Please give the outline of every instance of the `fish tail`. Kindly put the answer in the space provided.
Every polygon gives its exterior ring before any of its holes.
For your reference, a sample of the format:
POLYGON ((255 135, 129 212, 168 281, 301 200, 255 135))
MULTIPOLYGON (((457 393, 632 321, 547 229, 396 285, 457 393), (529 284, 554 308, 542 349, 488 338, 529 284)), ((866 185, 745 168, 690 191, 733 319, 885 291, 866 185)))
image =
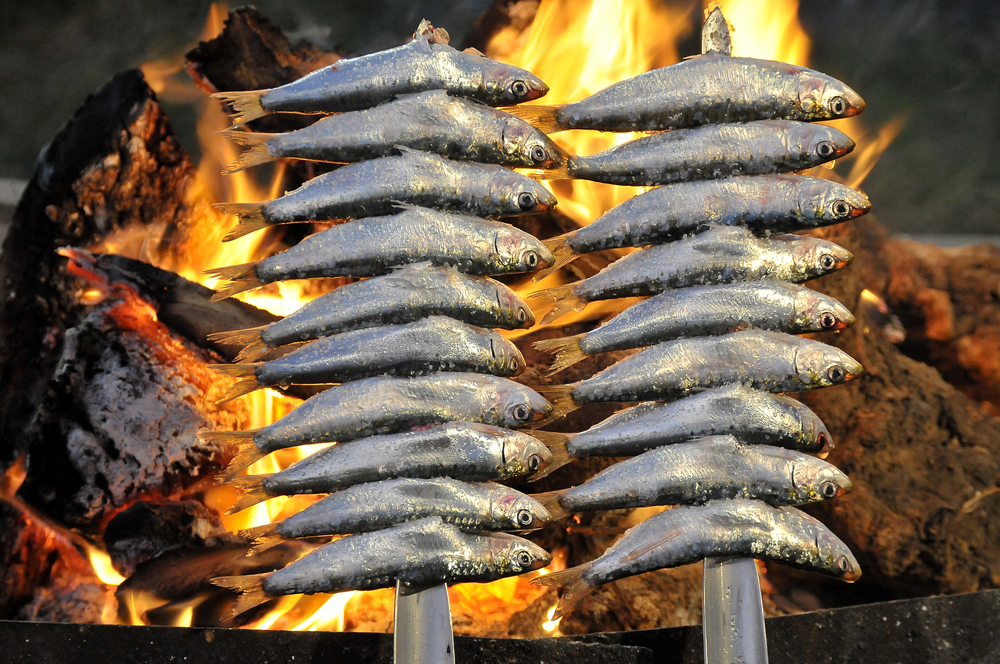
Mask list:
POLYGON ((235 360, 239 362, 255 362, 272 350, 262 339, 258 338, 247 345, 237 356, 235 360))
POLYGON ((278 522, 274 522, 239 531, 241 536, 254 542, 254 546, 246 553, 248 557, 261 553, 281 543, 284 540, 277 534, 278 522))
POLYGON ((559 123, 557 115, 566 105, 547 106, 543 105, 513 105, 499 109, 525 121, 544 133, 549 134, 558 132, 568 129, 559 123))
POLYGON ((583 579, 583 575, 589 568, 592 563, 585 564, 534 578, 531 583, 535 585, 542 586, 565 588, 565 592, 561 594, 555 611, 552 618, 554 620, 564 616, 571 608, 596 588, 583 579))
POLYGON ((245 345, 259 339, 261 331, 267 327, 266 325, 256 327, 213 333, 207 335, 207 340, 224 345, 245 345))
POLYGON ((267 492, 263 485, 263 480, 267 477, 264 475, 241 475, 229 478, 227 482, 239 490, 243 492, 233 505, 226 513, 228 516, 234 514, 273 497, 272 495, 267 492))
POLYGON ((257 262, 213 268, 203 272, 207 275, 213 276, 229 282, 218 289, 211 299, 213 303, 242 292, 256 288, 262 285, 256 274, 257 262))
POLYGON ((554 521, 567 517, 569 513, 565 510, 561 503, 561 499, 569 490, 569 488, 535 494, 530 494, 530 496, 537 501, 547 510, 554 521))
POLYGON ((231 91, 214 93, 210 97, 218 99, 232 108, 231 118, 235 127, 241 125, 264 116, 268 113, 262 107, 260 98, 268 90, 253 90, 249 91, 231 91))
POLYGON ((282 537, 276 534, 271 534, 269 535, 263 535, 255 539, 254 546, 248 551, 247 556, 251 556, 258 555, 272 548, 281 544, 284 540, 282 537))
POLYGON ((241 146, 249 147, 249 149, 237 156, 235 160, 221 172, 224 176, 247 168, 277 160, 275 156, 270 153, 266 142, 277 134, 245 131, 233 128, 218 133, 241 146))
POLYGON ((265 457, 268 453, 260 450, 256 445, 252 437, 242 437, 235 434, 254 433, 256 431, 245 432, 238 431, 234 432, 212 432, 218 434, 234 434, 220 442, 224 442, 235 446, 238 450, 219 479, 219 483, 223 483, 236 476, 255 462, 265 457))
POLYGON ((210 580, 211 584, 241 593, 233 609, 233 617, 264 603, 272 598, 266 594, 262 587, 262 581, 271 573, 260 573, 251 575, 215 577, 210 580))
POLYGON ((534 433, 543 435, 536 435, 535 437, 545 444, 553 456, 553 460, 545 467, 527 479, 528 482, 535 482, 547 476, 556 470, 569 463, 576 460, 568 454, 566 443, 568 439, 564 433, 561 439, 544 435, 544 434, 552 434, 557 432, 549 432, 535 431, 534 433))
POLYGON ((553 305, 549 312, 545 314, 540 323, 544 325, 552 322, 572 311, 581 311, 587 306, 588 302, 573 290, 577 284, 573 283, 555 287, 536 292, 529 295, 529 299, 541 300, 542 304, 551 302, 553 305))
POLYGON ((227 364, 213 365, 209 368, 216 373, 223 376, 241 378, 237 382, 230 386, 221 398, 216 401, 216 405, 220 405, 255 391, 263 387, 255 375, 255 370, 263 363, 243 363, 239 364, 227 364))
POLYGON ((231 241, 265 228, 271 225, 264 217, 264 202, 251 202, 249 203, 219 203, 213 204, 213 208, 224 214, 237 216, 239 218, 236 226, 231 229, 228 234, 223 237, 223 242, 231 241))
POLYGON ((534 388, 545 396, 552 402, 553 410, 550 416, 539 422, 535 426, 535 428, 544 426, 565 416, 580 407, 574 400, 572 393, 576 386, 576 382, 564 385, 542 386, 534 388))
POLYGON ((571 366, 584 359, 586 354, 581 347, 581 341, 586 333, 582 333, 574 336, 536 341, 533 345, 535 349, 550 353, 555 353, 556 357, 549 371, 550 376, 571 366))
POLYGON ((235 445, 239 447, 246 445, 253 445, 253 440, 258 430, 254 429, 238 431, 216 430, 203 428, 197 432, 197 438, 200 443, 207 446, 212 446, 235 445))
POLYGON ((555 263, 551 266, 539 272, 534 276, 533 281, 538 281, 560 269, 578 258, 579 254, 574 253, 570 246, 568 245, 568 241, 574 233, 570 232, 543 241, 543 243, 552 253, 555 259, 555 263))

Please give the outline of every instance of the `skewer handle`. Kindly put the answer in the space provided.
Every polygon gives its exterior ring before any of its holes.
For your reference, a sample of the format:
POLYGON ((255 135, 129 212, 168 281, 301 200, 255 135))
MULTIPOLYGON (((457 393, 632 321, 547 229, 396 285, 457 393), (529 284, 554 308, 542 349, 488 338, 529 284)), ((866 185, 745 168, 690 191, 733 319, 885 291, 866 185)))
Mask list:
POLYGON ((703 584, 703 623, 705 664, 768 664, 764 618, 759 579, 755 561, 749 558, 709 558, 704 561, 703 584))
POLYGON ((397 582, 395 602, 394 641, 394 664, 453 664, 455 660, 452 624, 447 586, 443 584, 410 594, 401 593, 401 585, 397 582))

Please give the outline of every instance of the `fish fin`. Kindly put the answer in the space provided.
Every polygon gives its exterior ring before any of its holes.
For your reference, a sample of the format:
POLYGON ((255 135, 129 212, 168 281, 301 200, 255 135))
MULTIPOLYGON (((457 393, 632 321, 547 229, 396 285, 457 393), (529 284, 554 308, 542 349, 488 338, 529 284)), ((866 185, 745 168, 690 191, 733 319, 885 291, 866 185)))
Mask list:
POLYGON ((568 454, 566 446, 566 440, 552 440, 550 437, 550 442, 546 441, 541 437, 537 438, 545 444, 553 456, 553 460, 544 468, 540 470, 527 479, 529 483, 537 481, 549 475, 556 470, 569 463, 576 460, 568 454))
POLYGON ((582 311, 589 303, 573 291, 577 283, 571 283, 535 292, 529 295, 529 299, 540 300, 542 304, 549 302, 553 305, 541 320, 540 324, 544 325, 552 322, 572 311, 582 311))
POLYGON ((262 340, 258 338, 250 343, 242 349, 235 359, 238 362, 254 362, 258 360, 273 349, 262 340))
POLYGON ((629 552, 625 557, 625 561, 632 561, 644 555, 675 538, 681 534, 681 529, 674 529, 665 536, 654 542, 642 546, 629 552))
POLYGON ((549 134, 564 131, 568 127, 561 126, 557 119, 557 113, 563 109, 565 105, 550 106, 544 105, 515 105, 502 107, 499 109, 527 122, 545 134, 549 134))
POLYGON ((264 603, 271 599, 262 588, 263 579, 271 573, 260 573, 251 575, 215 577, 209 581, 214 585, 241 593, 233 609, 233 617, 264 603))
POLYGON ((544 426, 565 416, 580 407, 573 399, 572 392, 576 386, 576 382, 564 385, 541 386, 534 388, 539 392, 549 398, 553 405, 553 410, 550 416, 535 424, 532 428, 537 428, 544 426))
POLYGON ((570 514, 562 507, 561 500, 570 489, 563 489, 535 494, 529 496, 539 502, 549 513, 553 521, 559 520, 568 516, 570 514))
POLYGON ((212 207, 224 214, 238 216, 237 225, 230 230, 228 234, 223 237, 223 242, 231 241, 265 228, 271 225, 264 217, 264 206, 267 202, 251 202, 247 203, 215 203, 212 207))
POLYGON ((561 594, 552 619, 554 620, 562 617, 576 604, 595 589, 582 578, 584 573, 589 569, 592 563, 586 563, 581 565, 557 572, 542 575, 531 580, 532 585, 567 588, 565 592, 561 594))
POLYGON ((482 57, 488 57, 484 53, 473 47, 468 47, 461 52, 472 55, 476 55, 482 57))
POLYGON ((556 357, 548 373, 550 376, 571 366, 584 359, 587 355, 581 348, 581 341, 586 333, 561 338, 547 339, 534 342, 533 347, 537 350, 549 353, 555 353, 556 357))
POLYGON ((400 211, 417 211, 427 209, 404 201, 392 200, 391 202, 394 208, 398 209, 400 211))
POLYGON ((202 273, 230 282, 217 289, 211 299, 213 303, 242 292, 256 288, 262 285, 256 273, 257 262, 228 266, 223 266, 207 270, 202 273))
POLYGON ((239 364, 227 364, 211 365, 209 368, 219 375, 239 378, 241 379, 229 387, 222 397, 216 401, 216 405, 220 405, 255 391, 263 387, 255 375, 255 371, 263 363, 241 363, 239 364))
POLYGON ((226 514, 231 515, 239 512, 273 497, 273 496, 266 491, 263 485, 263 480, 268 476, 262 475, 238 475, 228 479, 227 483, 232 485, 239 490, 243 492, 232 506, 227 510, 226 514))
POLYGON ((571 232, 544 240, 543 243, 552 253, 555 259, 555 263, 551 266, 540 271, 534 275, 533 281, 539 281, 577 259, 580 255, 573 252, 568 243, 569 238, 574 234, 571 232))
POLYGON ((207 340, 224 345, 245 345, 259 339, 261 331, 267 327, 267 325, 263 326, 220 332, 212 333, 207 335, 207 340))
POLYGON ((234 161, 221 172, 224 176, 247 168, 277 160, 269 151, 265 142, 277 134, 244 131, 232 128, 218 133, 241 146, 249 146, 250 149, 238 155, 234 161))
POLYGON ((241 125, 264 116, 269 113, 262 108, 260 97, 269 90, 235 91, 219 92, 211 95, 212 98, 220 99, 224 103, 229 105, 233 110, 231 116, 234 126, 241 125))

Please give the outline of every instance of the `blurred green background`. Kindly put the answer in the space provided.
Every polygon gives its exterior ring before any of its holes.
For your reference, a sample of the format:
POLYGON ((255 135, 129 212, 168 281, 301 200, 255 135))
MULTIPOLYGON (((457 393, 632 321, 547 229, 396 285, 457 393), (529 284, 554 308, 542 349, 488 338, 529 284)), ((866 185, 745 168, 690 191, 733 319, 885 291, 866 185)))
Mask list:
MULTIPOLYGON (((905 113, 908 121, 863 186, 874 202, 879 219, 897 233, 1000 234, 1000 84, 1000 1, 951 2, 926 0, 802 0, 799 16, 813 40, 811 66, 845 80, 869 103, 862 122, 871 132, 905 113)), ((18 2, 3 0, 0 5, 5 24, 0 41, 0 178, 28 179, 37 153, 87 96, 115 73, 148 61, 177 55, 200 34, 210 7, 209 0, 55 1, 18 2)), ((402 43, 424 16, 450 32, 454 44, 461 44, 477 17, 493 0, 260 0, 256 6, 294 40, 305 38, 324 48, 357 54, 402 43)), ((197 154, 191 110, 168 104, 168 112, 187 149, 197 154)), ((682 55, 698 52, 697 30, 681 47, 682 55)), ((692 22, 700 20, 701 11, 693 11, 692 22)))

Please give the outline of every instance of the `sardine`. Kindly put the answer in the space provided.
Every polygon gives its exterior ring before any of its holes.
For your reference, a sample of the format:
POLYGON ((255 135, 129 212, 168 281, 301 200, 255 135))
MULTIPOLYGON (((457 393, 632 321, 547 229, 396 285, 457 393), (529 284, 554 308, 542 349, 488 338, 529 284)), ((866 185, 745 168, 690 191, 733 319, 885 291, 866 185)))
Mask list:
POLYGON ((569 177, 620 185, 649 186, 699 180, 717 179, 735 176, 794 172, 807 169, 846 155, 854 149, 855 143, 846 135, 832 127, 784 120, 765 120, 743 124, 718 124, 665 132, 642 137, 594 155, 570 158, 568 166, 569 177))
POLYGON ((597 328, 575 336, 538 341, 533 345, 537 349, 558 354, 549 373, 556 373, 593 354, 610 351, 641 347, 678 338, 724 334, 747 327, 796 334, 843 329, 853 324, 855 319, 849 310, 834 298, 794 284, 766 281, 754 281, 713 286, 700 286, 667 291, 632 306, 597 328))
POLYGON ((484 327, 510 329, 529 328, 535 324, 534 314, 522 298, 504 284, 487 277, 469 276, 451 268, 421 263, 403 267, 389 274, 347 284, 313 300, 288 316, 267 326, 214 334, 209 339, 219 343, 245 346, 235 361, 254 361, 273 349, 289 344, 311 340, 337 333, 378 326, 408 323, 432 315, 444 315, 467 323, 484 327))
POLYGON ((552 271, 575 259, 577 255, 605 249, 643 246, 677 240, 696 231, 704 224, 745 226, 755 234, 788 233, 835 224, 866 214, 872 208, 868 197, 844 185, 828 180, 793 174, 748 176, 680 183, 656 188, 631 198, 609 210, 590 224, 574 231, 543 241, 557 259, 552 271))
POLYGON ((434 209, 487 217, 545 212, 557 203, 556 198, 542 185, 529 177, 498 165, 451 161, 435 155, 399 147, 402 154, 349 164, 309 180, 297 189, 271 201, 251 203, 220 203, 213 206, 222 212, 239 216, 239 223, 223 240, 228 241, 274 225, 301 222, 347 220, 395 213, 400 209, 400 202, 434 209))
POLYGON ((846 267, 853 259, 853 254, 835 243, 816 238, 793 235, 780 235, 762 238, 741 227, 711 226, 705 231, 678 241, 642 249, 616 261, 597 274, 581 281, 533 293, 529 298, 554 303, 553 308, 541 319, 544 325, 572 311, 581 311, 592 301, 640 295, 652 295, 668 290, 700 285, 728 283, 740 281, 775 280, 800 283, 846 267))
POLYGON ((365 440, 334 445, 312 455, 279 472, 268 475, 244 475, 233 477, 230 482, 244 492, 228 513, 234 513, 278 495, 329 493, 354 485, 400 477, 419 478, 449 477, 469 481, 501 480, 528 474, 542 474, 554 463, 564 464, 569 458, 560 452, 559 459, 539 440, 528 434, 473 422, 451 422, 446 424, 403 433, 370 437, 365 440))
POLYGON ((857 115, 865 109, 865 102, 855 91, 832 77, 804 67, 780 62, 707 53, 664 68, 656 69, 614 84, 578 102, 562 106, 531 106, 515 107, 510 111, 526 119, 548 133, 569 129, 590 129, 621 132, 670 130, 712 124, 774 119, 809 121, 829 120, 857 115))
POLYGON ((737 383, 704 391, 675 401, 664 403, 643 403, 621 411, 583 432, 572 434, 535 431, 548 437, 546 442, 557 443, 560 437, 571 457, 637 455, 652 449, 711 435, 733 434, 745 443, 776 446, 826 456, 834 447, 832 436, 820 418, 804 404, 781 394, 772 394, 747 387, 737 383))
POLYGON ((241 592, 233 613, 238 614, 273 598, 291 594, 331 593, 352 590, 369 590, 393 586, 397 581, 414 590, 443 583, 486 582, 539 569, 551 562, 551 556, 540 547, 524 539, 508 533, 477 534, 464 532, 454 525, 447 524, 439 517, 429 517, 374 532, 344 537, 321 547, 280 570, 269 573, 212 579, 213 584, 241 592))
POLYGON ((255 541, 254 553, 259 553, 287 539, 329 535, 342 535, 378 530, 403 522, 435 516, 466 531, 521 531, 541 528, 551 520, 549 513, 537 500, 516 490, 494 483, 471 483, 443 477, 429 479, 400 478, 357 485, 343 489, 280 521, 243 531, 242 535, 255 541))
POLYGON ((473 373, 440 373, 412 378, 376 377, 342 384, 309 398, 288 414, 268 426, 244 431, 213 431, 205 428, 198 432, 199 440, 210 445, 231 444, 237 446, 237 452, 224 477, 234 476, 259 459, 277 450, 304 444, 323 442, 344 442, 371 436, 401 432, 425 425, 455 421, 469 421, 511 428, 519 428, 541 420, 552 413, 552 405, 533 389, 505 378, 473 373))
POLYGON ((217 300, 276 281, 320 277, 347 276, 360 277, 384 274, 399 266, 424 261, 440 265, 452 265, 462 271, 480 274, 500 274, 530 271, 553 264, 554 258, 541 242, 529 234, 506 223, 410 206, 398 214, 372 217, 338 225, 313 235, 285 251, 256 262, 212 269, 205 272, 229 281, 213 298, 217 300))
POLYGON ((691 393, 736 383, 771 392, 797 392, 836 385, 855 378, 863 372, 863 366, 840 349, 812 340, 776 332, 750 330, 714 337, 696 337, 657 344, 624 359, 588 379, 565 385, 540 388, 543 393, 556 396, 555 409, 560 416, 584 404, 594 402, 632 402, 676 399, 691 393))
POLYGON ((444 90, 451 94, 469 98, 493 106, 515 104, 540 98, 548 92, 546 84, 528 71, 490 59, 477 52, 460 51, 431 39, 426 35, 418 35, 410 42, 398 47, 350 59, 343 59, 290 83, 271 89, 240 92, 222 92, 211 95, 234 107, 233 123, 239 125, 274 112, 311 113, 339 113, 372 107, 400 95, 432 90, 444 90))
POLYGON ((277 359, 260 363, 220 364, 209 367, 217 373, 239 379, 217 403, 224 403, 264 387, 310 384, 341 383, 379 375, 414 376, 439 371, 466 371, 503 376, 515 376, 525 367, 524 358, 516 346, 496 331, 472 326, 443 316, 432 316, 409 324, 362 329, 322 338, 277 359))
POLYGON ((860 566, 848 547, 818 520, 792 507, 775 508, 761 501, 739 499, 714 501, 702 506, 683 506, 660 513, 631 528, 599 558, 579 566, 533 579, 535 585, 566 587, 566 592, 561 596, 553 618, 561 617, 578 601, 605 583, 659 569, 689 564, 707 557, 751 557, 827 574, 849 582, 857 581, 861 574, 860 566))
POLYGON ((845 474, 829 463, 795 451, 764 445, 745 445, 732 435, 708 437, 657 448, 610 466, 576 487, 534 495, 556 519, 575 512, 665 505, 700 504, 714 500, 743 498, 761 500, 776 506, 801 505, 837 497, 851 490, 853 485, 845 474))
POLYGON ((528 123, 505 112, 462 98, 451 96, 440 89, 407 96, 370 109, 331 116, 300 130, 277 134, 249 132, 235 129, 222 132, 226 137, 251 149, 238 157, 223 173, 227 174, 280 158, 288 158, 343 163, 367 160, 394 154, 400 146, 457 159, 535 169, 566 168, 566 155, 551 139, 528 123))

